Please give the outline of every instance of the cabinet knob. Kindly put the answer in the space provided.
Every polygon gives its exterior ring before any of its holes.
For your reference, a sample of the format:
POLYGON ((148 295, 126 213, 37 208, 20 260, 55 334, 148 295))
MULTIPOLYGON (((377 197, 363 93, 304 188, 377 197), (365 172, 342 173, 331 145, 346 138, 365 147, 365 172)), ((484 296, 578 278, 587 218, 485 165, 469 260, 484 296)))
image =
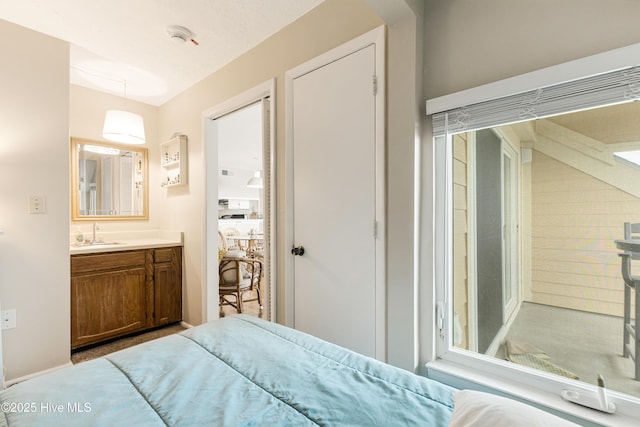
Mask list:
POLYGON ((302 246, 294 246, 291 251, 292 255, 297 256, 303 256, 305 251, 304 247, 302 246))

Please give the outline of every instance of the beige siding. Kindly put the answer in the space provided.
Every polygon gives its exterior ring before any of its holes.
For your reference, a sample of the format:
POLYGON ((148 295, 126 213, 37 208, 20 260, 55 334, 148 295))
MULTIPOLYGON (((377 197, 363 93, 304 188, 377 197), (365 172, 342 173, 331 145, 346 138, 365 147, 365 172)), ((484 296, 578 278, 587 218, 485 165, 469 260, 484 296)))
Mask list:
POLYGON ((640 199, 534 150, 532 166, 532 205, 531 209, 532 227, 531 244, 532 282, 532 298, 533 302, 580 310, 619 316, 623 315, 623 283, 620 271, 620 259, 613 240, 622 238, 624 221, 640 222, 640 199))
POLYGON ((453 206, 454 212, 453 273, 454 295, 454 310, 458 315, 462 330, 462 341, 459 346, 463 348, 468 348, 468 276, 467 270, 468 262, 467 246, 468 238, 467 181, 467 134, 453 136, 453 154, 454 158, 453 165, 453 206))

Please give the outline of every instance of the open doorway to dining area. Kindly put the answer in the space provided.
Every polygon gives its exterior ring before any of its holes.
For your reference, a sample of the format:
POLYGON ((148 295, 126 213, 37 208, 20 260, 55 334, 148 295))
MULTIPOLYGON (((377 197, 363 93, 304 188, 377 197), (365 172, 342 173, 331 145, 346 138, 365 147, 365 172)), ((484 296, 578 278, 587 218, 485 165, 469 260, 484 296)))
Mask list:
POLYGON ((627 235, 625 224, 640 223, 640 163, 634 159, 633 153, 640 153, 640 102, 631 102, 466 132, 452 134, 453 170, 453 284, 455 345, 459 348, 508 361, 523 367, 594 384, 603 379, 609 389, 640 398, 640 375, 637 361, 637 290, 634 283, 640 283, 640 237, 627 235))
POLYGON ((237 313, 243 313, 269 320, 274 319, 273 264, 273 190, 272 183, 273 161, 271 150, 273 116, 271 112, 272 82, 267 82, 209 112, 206 123, 208 147, 207 160, 207 278, 207 301, 209 318, 220 317, 237 313))
POLYGON ((217 119, 219 136, 218 141, 218 223, 219 245, 219 296, 221 315, 241 312, 262 317, 264 313, 263 290, 264 270, 264 213, 263 148, 263 102, 260 101, 217 119))

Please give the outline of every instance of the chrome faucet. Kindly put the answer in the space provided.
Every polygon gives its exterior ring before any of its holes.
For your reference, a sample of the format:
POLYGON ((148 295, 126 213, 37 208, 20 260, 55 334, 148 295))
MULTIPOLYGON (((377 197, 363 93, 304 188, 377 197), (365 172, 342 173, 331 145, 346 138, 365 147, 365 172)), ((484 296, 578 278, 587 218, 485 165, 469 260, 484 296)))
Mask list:
POLYGON ((93 225, 92 234, 92 238, 91 243, 94 244, 96 243, 96 231, 100 229, 99 228, 97 222, 94 222, 93 225))

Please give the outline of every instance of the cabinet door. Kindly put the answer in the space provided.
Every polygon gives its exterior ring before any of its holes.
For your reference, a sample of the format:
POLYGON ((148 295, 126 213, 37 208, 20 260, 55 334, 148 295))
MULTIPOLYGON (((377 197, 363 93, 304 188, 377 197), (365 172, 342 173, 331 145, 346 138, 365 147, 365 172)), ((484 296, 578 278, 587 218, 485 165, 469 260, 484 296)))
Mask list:
POLYGON ((170 248, 155 249, 154 278, 154 325, 160 325, 175 322, 182 320, 182 251, 180 247, 170 248))
POLYGON ((146 273, 143 267, 77 275, 71 278, 71 347, 75 348, 117 336, 143 329, 147 326, 147 310, 146 273))

